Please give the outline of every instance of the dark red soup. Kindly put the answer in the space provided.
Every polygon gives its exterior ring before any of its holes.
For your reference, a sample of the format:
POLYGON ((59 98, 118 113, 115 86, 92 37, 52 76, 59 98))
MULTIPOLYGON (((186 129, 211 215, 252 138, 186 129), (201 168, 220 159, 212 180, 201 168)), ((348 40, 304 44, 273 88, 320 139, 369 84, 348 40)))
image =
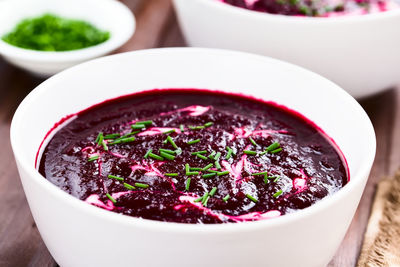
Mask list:
POLYGON ((231 5, 255 11, 276 14, 298 16, 325 17, 332 17, 354 15, 361 15, 382 12, 400 8, 399 0, 215 0, 217 1, 221 1, 231 5))
POLYGON ((216 223, 254 221, 276 217, 303 209, 334 193, 348 182, 347 168, 341 155, 329 139, 315 125, 298 114, 283 107, 242 96, 203 90, 166 89, 148 91, 107 101, 79 113, 66 125, 57 131, 44 150, 40 162, 39 171, 51 182, 70 194, 86 202, 104 209, 136 217, 162 221, 186 223, 216 223))

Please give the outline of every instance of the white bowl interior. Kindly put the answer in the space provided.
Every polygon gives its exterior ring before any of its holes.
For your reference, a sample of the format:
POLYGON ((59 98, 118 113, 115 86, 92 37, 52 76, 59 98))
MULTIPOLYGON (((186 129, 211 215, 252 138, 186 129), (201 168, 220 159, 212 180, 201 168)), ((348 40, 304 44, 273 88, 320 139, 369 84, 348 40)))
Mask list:
POLYGON ((136 258, 137 266, 181 266, 191 259, 193 251, 200 251, 205 257, 198 260, 194 266, 202 266, 211 260, 216 264, 252 263, 259 266, 265 251, 270 251, 268 258, 272 266, 318 266, 328 263, 342 239, 355 211, 375 155, 375 137, 371 123, 364 111, 353 98, 330 81, 301 68, 272 59, 245 53, 219 50, 184 48, 140 51, 116 55, 91 61, 72 68, 52 77, 29 94, 19 107, 13 119, 11 129, 11 142, 31 210, 43 238, 59 264, 67 266, 106 266, 118 262, 118 266, 131 266, 131 261, 124 262, 120 255, 134 251, 143 255, 143 260, 136 258), (271 220, 238 224, 212 225, 188 225, 142 220, 106 211, 89 205, 70 196, 49 183, 34 168, 36 153, 47 132, 62 118, 110 98, 154 88, 206 88, 246 94, 282 104, 301 113, 314 122, 333 138, 342 150, 349 164, 351 179, 350 183, 333 195, 304 210, 271 220), (111 251, 98 245, 105 239, 119 244, 118 252, 111 251), (286 247, 290 250, 293 258, 284 256, 286 247), (153 250, 147 250, 150 245, 160 257, 152 257, 153 250), (65 224, 63 231, 59 231, 59 224, 65 224), (243 251, 250 253, 250 257, 244 256, 243 251), (85 231, 83 236, 76 227, 85 231), (265 243, 270 238, 276 241, 265 243), (181 259, 180 263, 175 262, 177 257, 181 259), (302 247, 297 245, 301 239, 302 247), (325 238, 321 244, 321 235, 325 238))

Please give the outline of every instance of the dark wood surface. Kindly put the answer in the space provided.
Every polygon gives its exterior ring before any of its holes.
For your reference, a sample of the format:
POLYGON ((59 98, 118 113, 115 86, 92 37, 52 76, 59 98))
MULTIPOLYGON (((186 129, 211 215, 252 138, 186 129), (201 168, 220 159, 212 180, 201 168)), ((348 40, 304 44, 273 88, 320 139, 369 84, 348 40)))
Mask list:
MULTIPOLYGON (((33 76, 8 64, 0 58, 0 139, 2 144, 0 152, 0 266, 57 266, 40 237, 28 207, 18 175, 9 140, 9 130, 12 117, 18 105, 29 92, 44 80, 33 77, 33 76)), ((376 185, 382 177, 393 173, 400 165, 400 88, 393 88, 375 96, 360 100, 360 104, 365 108, 373 123, 377 137, 377 156, 371 174, 359 207, 345 238, 329 266, 355 266, 359 253, 370 210, 376 185)), ((184 40, 177 24, 176 18, 170 0, 125 0, 124 2, 130 7, 136 16, 137 22, 137 29, 134 37, 116 52, 121 52, 156 47, 185 46, 184 40)))

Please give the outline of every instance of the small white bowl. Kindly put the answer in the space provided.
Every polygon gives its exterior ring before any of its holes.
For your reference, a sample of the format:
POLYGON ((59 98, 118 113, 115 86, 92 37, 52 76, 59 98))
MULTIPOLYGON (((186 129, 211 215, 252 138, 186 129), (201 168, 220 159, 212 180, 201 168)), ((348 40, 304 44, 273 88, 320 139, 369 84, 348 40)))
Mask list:
POLYGON ((13 30, 16 25, 22 20, 26 18, 36 17, 48 13, 52 13, 59 16, 87 21, 102 30, 110 31, 110 38, 105 42, 95 46, 77 50, 62 52, 48 52, 23 49, 9 44, 0 39, 0 54, 9 62, 21 68, 40 76, 47 77, 69 67, 90 59, 105 55, 111 52, 121 46, 131 37, 134 32, 135 26, 135 19, 133 14, 126 6, 119 2, 114 0, 40 0, 5 0, 0 2, 0 37, 13 30))
POLYGON ((19 106, 13 118, 11 128, 11 142, 24 190, 34 218, 43 239, 55 260, 63 267, 110 266, 163 266, 167 267, 206 266, 298 266, 303 267, 324 266, 330 261, 344 236, 358 205, 374 159, 376 145, 373 127, 366 113, 352 97, 336 85, 320 76, 296 66, 266 57, 239 52, 196 48, 168 48, 164 49, 145 50, 115 55, 91 61, 71 68, 50 78, 30 93, 19 106), (108 99, 153 88, 197 88, 222 90, 227 92, 242 93, 282 104, 299 112, 316 123, 338 144, 347 159, 350 173, 350 182, 336 193, 303 210, 274 219, 254 222, 206 225, 172 223, 135 218, 107 211, 88 204, 66 193, 45 179, 35 168, 35 160, 39 147, 47 132, 62 118, 108 99))
POLYGON ((232 49, 256 53, 284 60, 307 68, 333 81, 357 98, 368 96, 400 83, 400 9, 367 15, 320 18, 277 15, 252 11, 226 4, 217 0, 174 0, 179 21, 186 38, 190 46, 210 47, 232 49))

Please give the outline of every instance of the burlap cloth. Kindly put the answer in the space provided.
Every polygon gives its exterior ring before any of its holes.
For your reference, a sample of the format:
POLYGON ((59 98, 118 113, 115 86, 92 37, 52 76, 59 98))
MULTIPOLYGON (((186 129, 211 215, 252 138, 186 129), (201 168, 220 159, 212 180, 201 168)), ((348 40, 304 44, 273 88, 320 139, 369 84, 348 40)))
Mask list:
POLYGON ((393 179, 385 179, 380 182, 378 186, 368 225, 364 238, 364 242, 358 262, 358 267, 371 266, 387 266, 400 267, 400 169, 393 179))

